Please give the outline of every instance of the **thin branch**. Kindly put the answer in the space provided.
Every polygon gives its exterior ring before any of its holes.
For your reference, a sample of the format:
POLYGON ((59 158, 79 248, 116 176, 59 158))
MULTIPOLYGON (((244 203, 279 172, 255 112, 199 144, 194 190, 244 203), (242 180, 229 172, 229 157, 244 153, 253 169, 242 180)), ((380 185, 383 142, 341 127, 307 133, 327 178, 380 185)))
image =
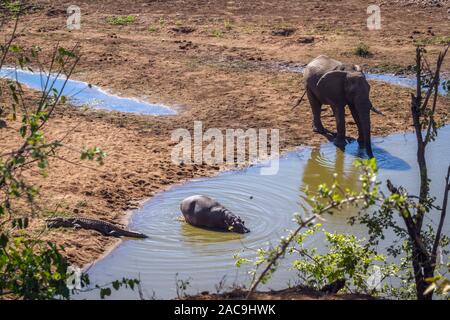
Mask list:
POLYGON ((246 299, 250 299, 249 298, 254 292, 259 284, 267 273, 273 266, 278 260, 279 258, 285 254, 287 248, 292 241, 297 235, 300 231, 315 219, 316 219, 316 215, 313 215, 313 216, 306 220, 307 221, 302 221, 302 222, 299 226, 287 239, 283 244, 276 254, 270 261, 257 279, 252 285, 249 290, 246 296, 246 299))
POLYGON ((19 21, 19 15, 17 15, 15 21, 15 22, 12 33, 9 39, 4 47, 4 52, 0 62, 0 68, 4 66, 3 65, 5 61, 11 45, 14 40, 15 39, 19 21))
POLYGON ((440 218, 438 228, 436 232, 435 240, 433 245, 432 254, 433 264, 435 264, 436 260, 437 249, 438 249, 440 241, 446 215, 448 201, 450 190, 450 165, 448 168, 447 175, 445 181, 444 196, 440 218))
POLYGON ((49 157, 52 157, 68 163, 73 165, 81 167, 92 170, 103 173, 107 173, 104 171, 100 170, 93 167, 88 166, 68 160, 62 157, 54 155, 50 155, 49 157))
MULTIPOLYGON (((420 229, 414 221, 411 212, 406 204, 402 209, 406 210, 406 214, 401 214, 407 228, 408 234, 410 238, 417 247, 425 257, 429 258, 429 253, 420 236, 420 229)), ((398 188, 394 187, 389 179, 387 181, 387 187, 389 191, 393 194, 399 194, 398 188)))

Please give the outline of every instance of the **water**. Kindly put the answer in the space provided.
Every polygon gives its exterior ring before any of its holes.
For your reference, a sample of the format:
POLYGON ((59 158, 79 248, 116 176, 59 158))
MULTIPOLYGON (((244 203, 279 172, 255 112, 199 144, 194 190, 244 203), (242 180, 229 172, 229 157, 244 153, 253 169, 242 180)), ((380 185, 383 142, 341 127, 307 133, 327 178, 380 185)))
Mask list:
MULTIPOLYGON (((70 102, 76 106, 88 106, 93 108, 124 112, 128 112, 151 115, 173 115, 177 113, 174 110, 164 105, 148 103, 137 99, 120 97, 109 93, 100 88, 81 81, 69 79, 64 88, 62 94, 69 98, 70 102)), ((12 79, 32 89, 42 91, 55 89, 61 93, 66 77, 50 74, 49 81, 45 89, 48 74, 38 72, 34 72, 18 69, 3 67, 0 71, 0 77, 12 79)))
MULTIPOLYGON (((383 74, 371 73, 367 73, 366 75, 367 79, 372 80, 384 82, 395 85, 410 88, 414 88, 417 86, 417 82, 415 78, 395 75, 393 74, 383 74)), ((448 88, 444 86, 444 81, 441 81, 441 83, 438 89, 439 94, 444 95, 449 94, 448 88)))
MULTIPOLYGON (((331 183, 334 172, 338 173, 338 178, 345 187, 355 188, 359 186, 359 175, 352 166, 353 161, 362 155, 356 143, 351 143, 343 153, 330 143, 314 149, 305 148, 290 152, 280 160, 280 170, 276 176, 264 176, 259 174, 260 168, 256 166, 240 171, 194 181, 172 188, 168 191, 158 194, 133 214, 129 227, 147 234, 151 238, 143 240, 125 240, 113 252, 90 268, 89 273, 92 283, 104 284, 123 277, 140 278, 146 296, 151 297, 154 291, 156 298, 172 298, 176 296, 175 281, 177 272, 179 279, 190 279, 189 294, 204 290, 214 291, 214 286, 226 275, 226 285, 237 283, 248 283, 249 278, 245 268, 237 269, 234 265, 233 254, 247 248, 241 256, 254 257, 254 249, 277 243, 280 236, 285 234, 285 230, 295 228, 292 218, 295 212, 305 213, 309 208, 304 191, 306 186, 315 191, 320 183, 331 183), (209 231, 190 226, 178 219, 181 215, 179 205, 182 199, 193 194, 202 194, 213 197, 244 219, 251 232, 244 235, 209 231)), ((415 137, 411 134, 398 134, 382 138, 373 139, 375 156, 380 169, 379 178, 384 182, 388 177, 396 185, 400 184, 413 192, 418 193, 415 137)), ((429 174, 432 181, 431 190, 440 204, 444 182, 443 177, 450 160, 450 150, 448 143, 450 136, 450 125, 441 130, 438 139, 429 146, 428 153, 440 157, 428 157, 429 174)), ((361 226, 349 226, 346 220, 356 212, 350 209, 325 217, 324 228, 332 232, 351 233, 363 238, 367 231, 361 226)), ((285 288, 289 281, 295 281, 295 272, 285 268, 281 268, 265 288, 285 288)), ((126 290, 113 293, 112 299, 137 299, 137 293, 126 290)), ((323 237, 314 235, 307 244, 324 251, 323 237)), ((81 294, 78 298, 98 298, 98 293, 81 294)), ((448 222, 445 230, 447 234, 450 226, 448 222)), ((387 242, 391 241, 391 235, 387 235, 387 242)))

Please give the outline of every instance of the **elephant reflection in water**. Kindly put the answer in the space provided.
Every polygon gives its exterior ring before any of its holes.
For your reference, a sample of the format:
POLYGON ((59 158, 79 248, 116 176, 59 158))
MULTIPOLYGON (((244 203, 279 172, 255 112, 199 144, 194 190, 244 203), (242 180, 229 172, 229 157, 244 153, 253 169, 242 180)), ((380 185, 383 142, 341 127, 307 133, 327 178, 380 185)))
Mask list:
MULTIPOLYGON (((358 190, 362 187, 359 179, 360 171, 353 166, 354 156, 344 152, 335 147, 335 155, 334 160, 332 155, 328 152, 321 152, 321 150, 316 148, 311 151, 310 157, 304 168, 303 177, 301 187, 302 195, 308 187, 310 194, 316 194, 320 184, 326 184, 331 187, 335 180, 334 174, 337 174, 336 180, 343 189, 358 190)), ((326 221, 325 225, 331 226, 334 230, 338 231, 348 230, 349 227, 347 219, 357 213, 357 209, 350 206, 332 215, 323 216, 326 221)), ((308 199, 306 200, 304 208, 305 212, 310 211, 308 199)), ((327 231, 333 231, 328 228, 327 231)))

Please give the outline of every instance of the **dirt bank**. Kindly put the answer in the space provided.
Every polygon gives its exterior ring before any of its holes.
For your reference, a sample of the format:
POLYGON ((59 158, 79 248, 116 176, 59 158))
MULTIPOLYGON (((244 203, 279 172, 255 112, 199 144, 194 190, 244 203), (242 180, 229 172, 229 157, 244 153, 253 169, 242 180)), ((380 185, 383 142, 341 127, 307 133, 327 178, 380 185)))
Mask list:
MULTIPOLYGON (((82 111, 66 106, 58 111, 46 130, 50 138, 63 136, 70 127, 74 129, 64 142, 71 147, 62 149, 61 157, 71 162, 55 159, 50 162, 50 175, 45 179, 39 179, 36 171, 30 179, 40 186, 42 196, 39 200, 45 214, 76 215, 122 223, 125 212, 138 206, 141 201, 170 186, 197 177, 213 175, 223 168, 218 166, 196 165, 175 166, 170 160, 172 130, 179 128, 193 129, 193 120, 203 121, 203 128, 280 128, 280 144, 283 151, 299 145, 313 146, 326 142, 325 138, 312 132, 310 110, 306 101, 294 111, 290 111, 292 104, 301 91, 302 75, 278 71, 270 67, 272 62, 289 61, 303 63, 320 54, 327 54, 343 61, 352 61, 370 69, 402 71, 414 62, 414 40, 429 41, 431 57, 438 52, 439 45, 450 32, 446 8, 442 7, 382 3, 383 29, 376 32, 366 31, 366 1, 349 0, 320 2, 264 1, 209 1, 205 3, 190 1, 77 1, 82 11, 81 30, 68 32, 65 11, 72 1, 34 1, 37 9, 23 18, 17 41, 24 49, 38 44, 47 54, 58 42, 68 48, 76 42, 81 43, 83 56, 74 77, 126 95, 175 106, 184 111, 175 116, 158 117, 95 111, 82 111), (101 147, 108 155, 104 166, 90 168, 73 165, 80 162, 77 150, 93 145, 101 147), (360 40, 369 44, 371 54, 368 58, 356 57, 351 51, 360 40), (135 21, 127 25, 115 25, 108 22, 107 16, 134 15, 135 21), (279 29, 295 29, 289 36, 278 35, 279 29)), ((373 135, 383 135, 409 129, 409 90, 372 82, 372 101, 387 117, 373 115, 373 135)), ((46 233, 45 237, 63 245, 70 260, 81 265, 94 260, 118 240, 87 231, 53 230, 46 233)), ((19 123, 6 119, 6 128, 0 128, 0 150, 12 150, 17 143, 19 123)), ((334 120, 328 110, 323 123, 334 130, 334 120)), ((356 125, 348 117, 348 134, 355 137, 356 125)), ((449 111, 448 100, 440 99, 441 106, 449 111)), ((36 219, 34 225, 41 225, 42 219, 36 219)), ((444 69, 450 70, 448 61, 444 69)))
MULTIPOLYGON (((376 298, 372 296, 363 294, 335 294, 322 292, 318 290, 302 287, 294 287, 286 289, 256 292, 250 296, 250 300, 375 300, 376 298)), ((214 294, 216 293, 203 292, 197 295, 188 296, 182 299, 193 300, 241 300, 246 299, 247 291, 240 289, 235 289, 229 292, 214 294)))

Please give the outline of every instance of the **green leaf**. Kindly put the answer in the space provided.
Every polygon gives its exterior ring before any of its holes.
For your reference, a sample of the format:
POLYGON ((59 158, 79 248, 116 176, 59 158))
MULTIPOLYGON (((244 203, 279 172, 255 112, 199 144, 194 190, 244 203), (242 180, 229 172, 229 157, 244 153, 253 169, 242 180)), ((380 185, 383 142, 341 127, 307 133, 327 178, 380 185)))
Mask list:
POLYGON ((107 296, 110 296, 111 294, 111 289, 109 288, 101 288, 100 291, 100 295, 101 299, 103 299, 107 296))
POLYGON ((115 281, 113 281, 112 284, 113 287, 116 291, 119 290, 120 286, 120 282, 117 280, 115 281))
POLYGON ((9 49, 10 51, 10 52, 14 53, 18 53, 21 50, 19 46, 15 44, 12 44, 9 49))

